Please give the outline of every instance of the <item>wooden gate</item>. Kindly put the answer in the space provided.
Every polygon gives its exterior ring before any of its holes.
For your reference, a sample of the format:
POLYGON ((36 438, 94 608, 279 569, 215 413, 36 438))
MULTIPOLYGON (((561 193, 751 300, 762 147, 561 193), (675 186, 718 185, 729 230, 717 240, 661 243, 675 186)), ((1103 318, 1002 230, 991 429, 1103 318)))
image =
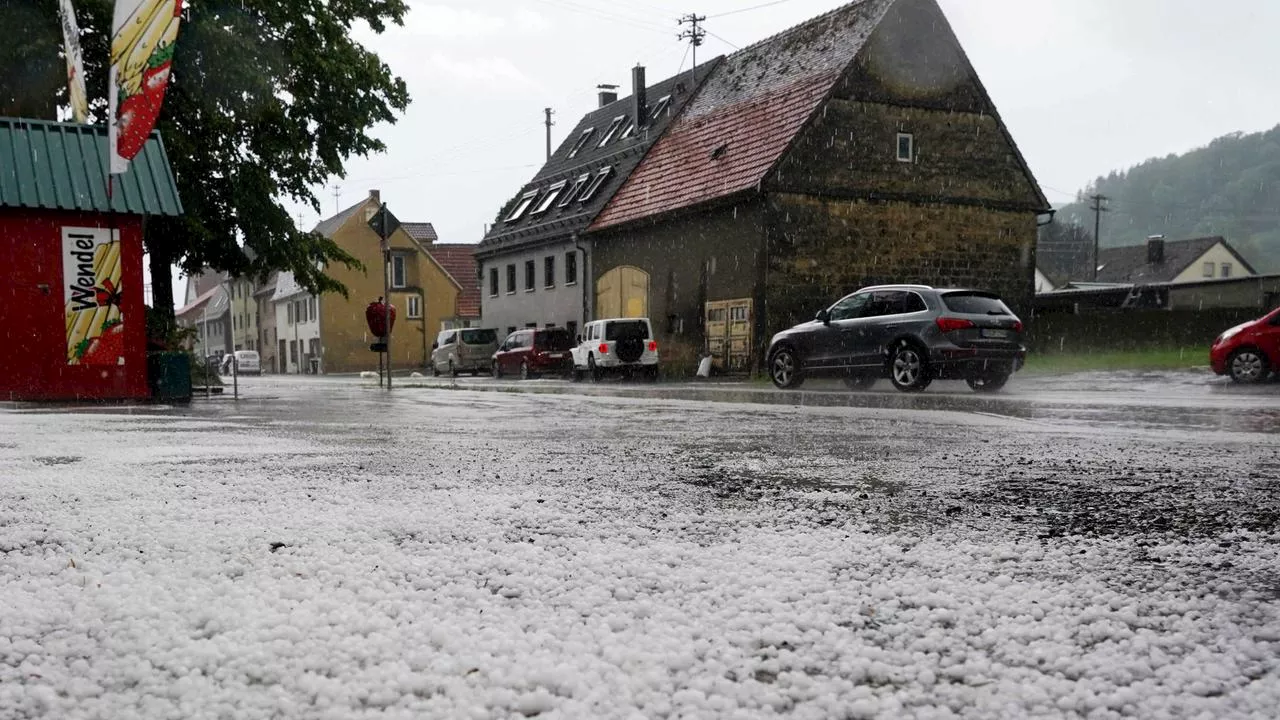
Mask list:
POLYGON ((732 372, 747 372, 751 370, 752 324, 753 300, 748 298, 706 303, 705 312, 708 350, 713 358, 713 365, 723 371, 732 372))
POLYGON ((648 273, 634 266, 621 266, 612 269, 600 277, 596 284, 595 319, 627 317, 648 317, 650 280, 648 273))

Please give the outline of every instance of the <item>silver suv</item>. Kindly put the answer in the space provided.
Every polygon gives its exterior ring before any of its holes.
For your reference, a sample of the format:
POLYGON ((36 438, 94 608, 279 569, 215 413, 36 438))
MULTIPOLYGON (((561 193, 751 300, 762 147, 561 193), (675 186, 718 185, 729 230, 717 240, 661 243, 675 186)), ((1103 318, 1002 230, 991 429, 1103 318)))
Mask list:
POLYGON ((1012 374, 1023 366, 1027 349, 1022 345, 1023 324, 995 293, 965 289, 939 289, 916 285, 894 285, 863 288, 817 313, 815 319, 774 335, 767 357, 767 369, 775 386, 785 389, 798 388, 808 376, 842 377, 851 389, 867 389, 886 375, 899 391, 921 392, 936 378, 964 379, 977 392, 995 392, 1004 386, 1012 374))
POLYGON ((460 372, 469 372, 474 375, 491 370, 492 357, 498 346, 497 331, 493 329, 466 328, 442 331, 438 336, 432 347, 431 360, 433 375, 444 373, 455 376, 460 372))

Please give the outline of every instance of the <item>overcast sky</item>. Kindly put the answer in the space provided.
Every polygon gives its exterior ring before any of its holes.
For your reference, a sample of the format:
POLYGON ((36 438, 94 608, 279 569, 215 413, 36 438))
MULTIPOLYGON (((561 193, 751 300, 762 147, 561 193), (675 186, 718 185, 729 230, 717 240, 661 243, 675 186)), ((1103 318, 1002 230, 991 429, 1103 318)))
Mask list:
MULTIPOLYGON (((786 0, 753 10, 768 0, 699 0, 684 8, 669 0, 411 0, 406 24, 377 37, 366 30, 357 34, 407 83, 414 102, 398 123, 375 131, 389 146, 385 155, 350 161, 346 179, 336 180, 339 206, 346 207, 375 187, 401 220, 434 222, 443 243, 476 243, 502 203, 535 173, 544 158, 543 107, 555 108, 557 145, 581 115, 595 106, 596 84, 615 83, 628 92, 631 66, 645 64, 650 82, 670 76, 689 62, 674 19, 692 10, 708 16, 708 36, 699 60, 735 50, 845 3, 835 0, 786 0)), ((1064 202, 1097 175, 1156 156, 1189 150, 1228 132, 1261 130, 1280 124, 1280 93, 1275 92, 1280 48, 1273 35, 1280 26, 1280 1, 1262 0, 938 0, 1051 202, 1064 202)), ((324 217, 334 213, 332 185, 322 190, 324 217)), ((312 210, 298 207, 307 229, 320 219, 312 210)))

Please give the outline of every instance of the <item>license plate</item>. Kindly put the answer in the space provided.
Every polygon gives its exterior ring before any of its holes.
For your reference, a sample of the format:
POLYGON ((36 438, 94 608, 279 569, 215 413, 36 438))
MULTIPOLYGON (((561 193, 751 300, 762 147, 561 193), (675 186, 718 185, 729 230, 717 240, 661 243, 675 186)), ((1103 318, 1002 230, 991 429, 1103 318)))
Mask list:
POLYGON ((1000 329, 983 329, 981 332, 981 337, 986 338, 995 338, 1006 339, 1012 336, 1012 331, 1000 329))
POLYGON ((562 359, 566 356, 562 353, 550 353, 547 358, 554 359, 562 359))

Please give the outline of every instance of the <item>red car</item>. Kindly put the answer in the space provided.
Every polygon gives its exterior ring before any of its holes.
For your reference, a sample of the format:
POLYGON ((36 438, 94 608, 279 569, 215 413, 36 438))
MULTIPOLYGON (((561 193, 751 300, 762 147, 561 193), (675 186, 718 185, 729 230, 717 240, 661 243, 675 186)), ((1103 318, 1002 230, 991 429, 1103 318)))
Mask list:
POLYGON ((1219 375, 1229 375, 1234 381, 1242 383, 1257 383, 1265 379, 1274 371, 1280 371, 1280 308, 1261 318, 1236 326, 1222 333, 1213 343, 1210 354, 1211 365, 1214 372, 1219 375))
POLYGON ((574 340, 566 328, 530 328, 513 332, 498 349, 493 358, 493 377, 518 374, 523 380, 545 373, 566 374, 572 369, 571 351, 574 340))

